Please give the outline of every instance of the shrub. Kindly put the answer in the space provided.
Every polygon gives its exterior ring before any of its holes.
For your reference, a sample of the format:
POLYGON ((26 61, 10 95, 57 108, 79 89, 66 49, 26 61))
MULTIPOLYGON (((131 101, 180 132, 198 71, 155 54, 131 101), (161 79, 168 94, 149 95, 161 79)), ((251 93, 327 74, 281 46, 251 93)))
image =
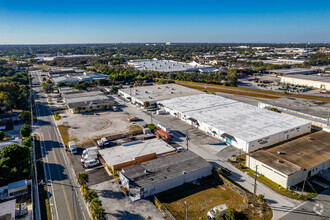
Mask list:
POLYGON ((119 178, 116 180, 118 184, 121 184, 121 180, 119 178))
POLYGON ((260 194, 257 196, 257 200, 260 201, 264 201, 264 195, 260 194))
POLYGON ((86 172, 82 172, 78 174, 77 179, 78 183, 82 186, 83 186, 87 185, 85 184, 88 183, 89 180, 88 175, 86 172))
POLYGON ((29 125, 25 124, 26 125, 23 125, 20 131, 20 135, 23 137, 29 137, 31 133, 31 129, 29 125))
POLYGON ((115 170, 113 175, 115 176, 113 177, 118 177, 119 175, 118 176, 118 172, 119 171, 115 170))
POLYGON ((148 124, 147 127, 148 128, 152 131, 151 132, 155 133, 156 127, 154 124, 148 124))
POLYGON ((218 168, 217 171, 218 174, 221 174, 221 168, 218 168))
POLYGON ((27 111, 23 111, 23 112, 19 114, 19 118, 28 123, 30 123, 31 119, 31 112, 27 111))
POLYGON ((5 135, 3 131, 0 131, 0 141, 2 141, 5 137, 5 135))
POLYGON ((85 194, 83 195, 86 202, 91 202, 93 199, 97 198, 97 193, 93 190, 87 190, 85 194))
POLYGON ((244 169, 246 167, 244 165, 240 163, 238 166, 239 169, 244 169))

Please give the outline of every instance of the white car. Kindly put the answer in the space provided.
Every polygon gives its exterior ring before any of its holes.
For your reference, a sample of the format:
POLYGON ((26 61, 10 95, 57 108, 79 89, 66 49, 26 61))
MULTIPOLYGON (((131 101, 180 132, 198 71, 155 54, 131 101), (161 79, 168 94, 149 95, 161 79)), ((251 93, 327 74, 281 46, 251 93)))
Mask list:
POLYGON ((209 220, 218 219, 218 217, 222 217, 226 214, 227 206, 224 204, 217 206, 211 209, 207 214, 209 220))
POLYGON ((96 166, 100 164, 100 161, 98 159, 94 159, 92 160, 88 160, 84 162, 84 167, 86 168, 90 168, 96 166))

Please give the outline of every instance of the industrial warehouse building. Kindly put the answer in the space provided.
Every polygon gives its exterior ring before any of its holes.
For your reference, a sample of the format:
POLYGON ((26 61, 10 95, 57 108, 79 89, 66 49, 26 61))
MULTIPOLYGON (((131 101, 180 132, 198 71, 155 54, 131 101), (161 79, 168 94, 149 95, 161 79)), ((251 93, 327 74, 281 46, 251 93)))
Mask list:
POLYGON ((215 95, 207 94, 200 94, 196 95, 173 98, 168 100, 159 101, 158 104, 164 107, 165 111, 189 124, 194 126, 215 137, 221 139, 229 144, 246 152, 251 152, 289 139, 309 132, 311 131, 311 123, 306 121, 261 108, 215 95))
POLYGON ((149 104, 156 104, 157 101, 168 99, 181 96, 185 96, 203 93, 197 90, 174 84, 167 84, 165 85, 159 85, 139 87, 124 89, 119 89, 118 94, 133 103, 136 103, 142 106, 143 106, 145 102, 149 102, 149 104))
POLYGON ((275 147, 265 150, 261 150, 247 155, 246 160, 246 166, 254 170, 257 168, 258 173, 263 175, 273 181, 285 188, 288 188, 297 184, 303 181, 308 177, 310 177, 330 168, 330 133, 324 131, 320 131, 297 139, 275 147))
POLYGON ((145 60, 131 60, 127 62, 128 65, 134 67, 135 69, 142 70, 154 71, 163 72, 191 72, 210 73, 214 73, 219 71, 215 68, 210 66, 202 65, 194 61, 189 63, 180 62, 171 60, 156 60, 158 59, 149 60, 143 59, 145 60))
POLYGON ((190 151, 187 151, 165 157, 124 168, 119 172, 119 176, 123 186, 124 186, 129 190, 129 194, 132 200, 138 200, 170 189, 181 185, 187 182, 191 182, 203 177, 211 175, 212 171, 212 167, 211 164, 201 157, 190 151))
POLYGON ((314 69, 298 68, 293 68, 291 69, 280 69, 268 70, 264 71, 272 75, 283 76, 283 75, 302 74, 304 75, 315 74, 319 71, 314 69))
MULTIPOLYGON (((63 93, 62 96, 64 101, 72 113, 78 113, 91 111, 98 110, 107 109, 111 106, 115 105, 115 102, 113 97, 104 95, 102 92, 98 91, 86 92, 82 92, 80 91, 76 93, 63 93)), ((68 89, 64 91, 68 92, 68 89)))
POLYGON ((151 139, 149 140, 130 142, 122 145, 116 146, 109 148, 103 149, 99 151, 106 163, 113 171, 117 170, 121 170, 122 168, 126 167, 147 161, 177 153, 177 151, 171 146, 165 142, 159 139, 151 139))
POLYGON ((289 75, 281 76, 281 83, 285 83, 290 84, 302 86, 314 87, 315 88, 329 90, 330 92, 330 78, 329 74, 319 75, 309 75, 295 74, 293 75, 289 75))

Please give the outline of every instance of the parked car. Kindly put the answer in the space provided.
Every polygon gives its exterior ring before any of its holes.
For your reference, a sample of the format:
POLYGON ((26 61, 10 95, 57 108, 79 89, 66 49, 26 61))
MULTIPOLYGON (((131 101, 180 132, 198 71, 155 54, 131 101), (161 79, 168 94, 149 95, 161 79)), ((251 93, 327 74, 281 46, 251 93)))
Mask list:
POLYGON ((100 161, 97 159, 91 159, 93 160, 88 160, 84 162, 84 167, 86 168, 90 168, 96 166, 100 164, 100 161))
POLYGON ((70 141, 68 144, 69 146, 69 150, 72 152, 70 153, 76 154, 77 153, 77 149, 76 144, 74 141, 70 141))
POLYGON ((218 217, 222 217, 226 214, 227 206, 224 204, 217 206, 211 209, 207 214, 209 220, 218 219, 220 218, 218 217))

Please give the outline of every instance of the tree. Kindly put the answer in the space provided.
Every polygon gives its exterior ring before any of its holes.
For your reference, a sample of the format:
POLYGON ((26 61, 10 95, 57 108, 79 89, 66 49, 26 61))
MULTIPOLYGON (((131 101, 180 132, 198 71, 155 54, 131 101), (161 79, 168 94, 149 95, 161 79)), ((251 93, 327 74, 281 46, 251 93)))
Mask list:
POLYGON ((92 201, 90 200, 97 198, 97 193, 93 190, 87 190, 85 194, 84 193, 84 197, 85 201, 90 202, 92 201))
POLYGON ((0 141, 2 141, 5 137, 5 135, 3 131, 0 131, 0 141))
POLYGON ((226 211, 226 212, 225 216, 224 216, 226 220, 235 220, 235 217, 237 213, 237 211, 233 208, 228 207, 226 211))
POLYGON ((85 172, 80 172, 78 175, 77 180, 80 185, 85 186, 87 182, 88 183, 89 182, 89 178, 87 173, 85 172))
POLYGON ((30 148, 32 145, 32 136, 28 136, 30 137, 25 138, 22 143, 22 145, 23 145, 30 148))
POLYGON ((82 108, 83 107, 79 106, 75 108, 77 112, 78 111, 80 113, 82 109, 82 108))
POLYGON ((144 107, 146 107, 146 108, 150 106, 150 102, 146 101, 144 103, 144 107))
POLYGON ((92 213, 92 218, 96 220, 100 220, 105 218, 105 211, 102 207, 101 201, 97 198, 95 198, 90 202, 90 206, 92 213))
POLYGON ((23 111, 23 112, 19 114, 19 118, 28 123, 30 123, 31 119, 31 112, 29 111, 23 111))
POLYGON ((25 124, 24 124, 21 129, 20 132, 21 137, 29 137, 31 133, 31 127, 29 125, 25 124))
POLYGON ((6 185, 11 182, 17 181, 23 179, 28 179, 30 174, 30 152, 29 148, 23 145, 21 146, 14 144, 3 147, 0 151, 0 186, 6 185))
POLYGON ((49 80, 45 81, 47 82, 42 82, 41 85, 43 90, 47 93, 49 93, 53 91, 53 85, 51 81, 49 80))

